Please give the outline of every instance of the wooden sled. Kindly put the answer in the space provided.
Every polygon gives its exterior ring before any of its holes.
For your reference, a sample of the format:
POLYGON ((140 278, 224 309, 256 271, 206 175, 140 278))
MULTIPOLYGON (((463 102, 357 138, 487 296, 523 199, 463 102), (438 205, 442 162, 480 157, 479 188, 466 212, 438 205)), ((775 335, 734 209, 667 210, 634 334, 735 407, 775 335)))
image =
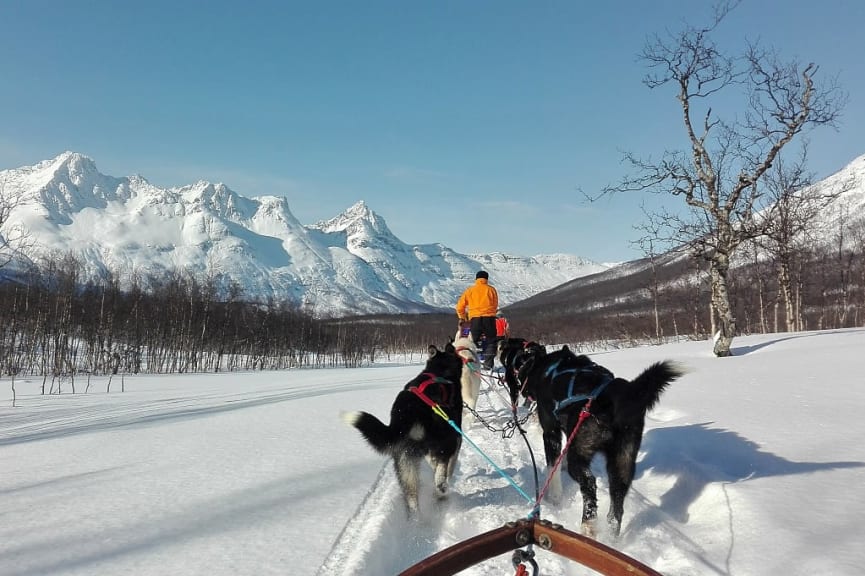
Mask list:
POLYGON ((501 527, 460 542, 429 557, 401 572, 399 576, 449 576, 501 554, 530 545, 536 545, 541 549, 567 558, 606 576, 663 576, 656 571, 636 560, 608 546, 549 522, 537 519, 525 519, 509 523, 501 527))

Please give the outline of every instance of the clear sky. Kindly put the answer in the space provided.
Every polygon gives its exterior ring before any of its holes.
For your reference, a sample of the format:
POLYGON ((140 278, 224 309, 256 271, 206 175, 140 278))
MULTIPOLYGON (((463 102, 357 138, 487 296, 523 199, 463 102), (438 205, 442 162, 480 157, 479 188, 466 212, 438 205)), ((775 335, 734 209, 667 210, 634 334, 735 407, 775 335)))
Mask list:
MULTIPOLYGON (((0 0, 0 169, 32 164, 70 149, 92 157, 102 173, 117 176, 140 174, 159 186, 179 186, 200 180, 221 181, 242 195, 285 195, 296 218, 307 224, 335 216, 358 200, 365 200, 401 240, 410 244, 440 242, 462 253, 502 251, 522 255, 563 252, 606 262, 640 257, 633 226, 641 220, 640 198, 631 194, 587 205, 579 191, 593 192, 623 177, 622 150, 648 156, 685 145, 676 102, 670 89, 649 90, 641 82, 646 69, 636 58, 648 35, 708 21, 711 3, 691 0, 518 2, 507 0, 449 1, 220 1, 0 0)), ((827 176, 865 152, 865 2, 854 0, 745 0, 725 21, 716 39, 732 53, 754 38, 778 49, 783 57, 817 62, 827 76, 837 76, 849 99, 838 130, 823 128, 811 134, 810 167, 819 178, 827 176)))

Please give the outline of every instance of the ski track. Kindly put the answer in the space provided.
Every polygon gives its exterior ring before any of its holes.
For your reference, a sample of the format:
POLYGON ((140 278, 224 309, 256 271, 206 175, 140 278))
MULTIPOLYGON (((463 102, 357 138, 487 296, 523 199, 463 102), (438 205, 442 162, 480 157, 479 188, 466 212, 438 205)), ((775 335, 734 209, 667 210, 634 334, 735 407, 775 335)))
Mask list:
MULTIPOLYGON (((396 574, 429 556, 458 542, 529 516, 536 494, 546 479, 541 430, 534 414, 523 426, 529 446, 518 432, 509 438, 488 429, 466 412, 463 433, 533 499, 531 503, 464 439, 448 498, 436 500, 432 493, 432 472, 426 464, 421 467, 420 515, 415 519, 408 519, 390 459, 385 460, 379 475, 357 512, 336 540, 327 559, 318 571, 318 576, 347 576, 373 574, 396 574), (538 467, 537 488, 529 445, 538 467)), ((672 517, 661 509, 661 498, 675 485, 689 482, 688 475, 701 475, 699 465, 680 475, 641 473, 640 467, 626 502, 622 532, 618 540, 607 532, 604 520, 609 502, 603 458, 592 463, 597 479, 599 507, 598 540, 635 558, 670 576, 678 574, 729 574, 724 557, 713 563, 698 558, 706 553, 684 536, 679 526, 688 519, 672 517)), ((563 470, 563 498, 560 506, 542 501, 540 517, 578 532, 582 501, 578 487, 563 470)), ((512 416, 506 391, 485 378, 477 408, 480 417, 495 428, 502 428, 512 416)), ((574 562, 534 547, 541 573, 550 576, 577 576, 597 573, 574 562)), ((460 572, 461 576, 497 576, 514 570, 509 552, 460 572)), ((703 491, 698 506, 728 507, 723 489, 703 491)), ((675 410, 654 411, 647 420, 647 430, 676 419, 679 415, 675 410)), ((527 413, 521 406, 517 414, 521 419, 527 413)))

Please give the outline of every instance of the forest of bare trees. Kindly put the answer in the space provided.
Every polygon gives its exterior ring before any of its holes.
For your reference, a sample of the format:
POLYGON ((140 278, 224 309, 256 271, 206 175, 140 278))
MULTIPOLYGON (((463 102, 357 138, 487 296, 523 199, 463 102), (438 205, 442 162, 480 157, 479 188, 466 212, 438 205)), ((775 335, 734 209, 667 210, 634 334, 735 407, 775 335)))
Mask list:
MULTIPOLYGON (((3 376, 40 376, 44 393, 87 391, 90 375, 119 376, 111 385, 121 387, 123 374, 270 370, 307 367, 359 367, 414 353, 419 362, 428 343, 443 344, 457 329, 454 313, 352 317, 340 319, 317 319, 286 301, 249 303, 236 286, 221 294, 215 278, 198 279, 178 271, 164 277, 121 281, 116 275, 98 282, 82 279, 82 263, 68 254, 49 259, 14 281, 0 282, 0 370, 3 376)), ((668 254, 652 267, 642 266, 639 273, 585 283, 571 290, 555 290, 556 300, 540 295, 507 309, 513 335, 549 344, 568 343, 578 347, 604 342, 622 345, 662 341, 673 338, 708 338, 711 334, 710 282, 706 271, 696 268, 698 261, 668 254)), ((862 326, 865 321, 865 226, 860 222, 841 225, 823 247, 801 245, 784 257, 789 290, 779 284, 780 259, 755 247, 753 260, 746 259, 731 272, 730 298, 740 334, 862 326)))
MULTIPOLYGON (((414 329, 401 331, 398 336, 385 338, 377 321, 317 320, 286 301, 251 303, 243 301, 241 291, 236 287, 220 295, 214 278, 201 280, 179 272, 161 278, 131 279, 122 290, 120 280, 113 275, 99 283, 82 279, 82 263, 69 254, 48 259, 16 280, 0 283, 0 369, 3 375, 40 375, 43 379, 43 392, 80 391, 89 384, 81 378, 95 374, 212 372, 224 370, 257 370, 301 367, 360 366, 395 351, 422 350, 434 336, 414 329)), ((434 341, 445 341, 440 330, 434 341)))
MULTIPOLYGON (((625 266, 634 268, 630 273, 618 271, 576 280, 547 294, 541 294, 508 308, 511 325, 518 334, 548 343, 565 343, 588 348, 604 343, 611 345, 631 345, 685 338, 705 340, 714 336, 711 299, 711 279, 704 264, 685 253, 671 253, 652 256, 625 266)), ((766 237, 756 240, 743 249, 729 276, 729 295, 738 335, 859 327, 865 325, 865 221, 850 219, 842 205, 827 209, 841 212, 833 222, 835 228, 818 242, 813 236, 801 237, 780 256, 773 250, 765 250, 766 237)))

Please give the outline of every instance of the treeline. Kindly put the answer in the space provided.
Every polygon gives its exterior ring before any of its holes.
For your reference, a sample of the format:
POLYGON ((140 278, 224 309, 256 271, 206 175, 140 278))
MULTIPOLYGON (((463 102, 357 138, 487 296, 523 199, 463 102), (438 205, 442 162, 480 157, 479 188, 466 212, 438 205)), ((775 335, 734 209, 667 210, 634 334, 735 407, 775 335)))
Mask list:
POLYGON ((82 280, 82 263, 70 254, 47 260, 16 280, 0 283, 0 369, 3 375, 42 375, 46 392, 68 380, 74 389, 76 375, 95 374, 215 372, 238 370, 270 370, 302 367, 361 366, 398 353, 417 351, 421 355, 429 342, 444 342, 443 334, 455 331, 427 322, 403 329, 393 320, 318 320, 291 303, 277 300, 253 303, 244 301, 242 290, 234 284, 223 290, 221 277, 200 278, 178 271, 159 277, 133 278, 124 284, 114 274, 99 282, 82 280))
MULTIPOLYGON (((634 271, 574 280, 570 285, 533 298, 509 308, 508 315, 513 330, 550 343, 567 343, 580 347, 596 346, 600 343, 623 346, 685 338, 705 340, 715 334, 716 326, 710 305, 712 285, 707 271, 692 259, 667 254, 655 260, 647 259, 633 266, 634 271)), ((731 273, 730 298, 738 328, 737 335, 858 327, 865 325, 865 239, 865 235, 856 241, 798 249, 787 263, 783 274, 778 260, 758 251, 742 259, 731 273)))
MULTIPOLYGON (((157 277, 124 279, 112 274, 98 282, 83 280, 82 263, 70 254, 49 259, 14 281, 0 282, 0 372, 4 375, 41 375, 45 392, 76 388, 76 379, 86 375, 273 370, 303 367, 358 367, 415 354, 419 363, 429 344, 442 344, 457 331, 455 314, 385 315, 320 320, 288 301, 247 302, 241 289, 216 277, 200 278, 178 271, 157 277)), ((513 335, 550 344, 568 343, 581 348, 599 344, 626 345, 680 338, 708 338, 714 333, 708 294, 712 285, 692 259, 666 257, 629 274, 601 279, 578 279, 570 289, 562 288, 506 308, 513 335)), ((862 326, 865 319, 865 255, 859 243, 850 248, 799 251, 789 268, 793 302, 784 303, 775 260, 759 256, 736 267, 730 287, 740 334, 862 326)))

